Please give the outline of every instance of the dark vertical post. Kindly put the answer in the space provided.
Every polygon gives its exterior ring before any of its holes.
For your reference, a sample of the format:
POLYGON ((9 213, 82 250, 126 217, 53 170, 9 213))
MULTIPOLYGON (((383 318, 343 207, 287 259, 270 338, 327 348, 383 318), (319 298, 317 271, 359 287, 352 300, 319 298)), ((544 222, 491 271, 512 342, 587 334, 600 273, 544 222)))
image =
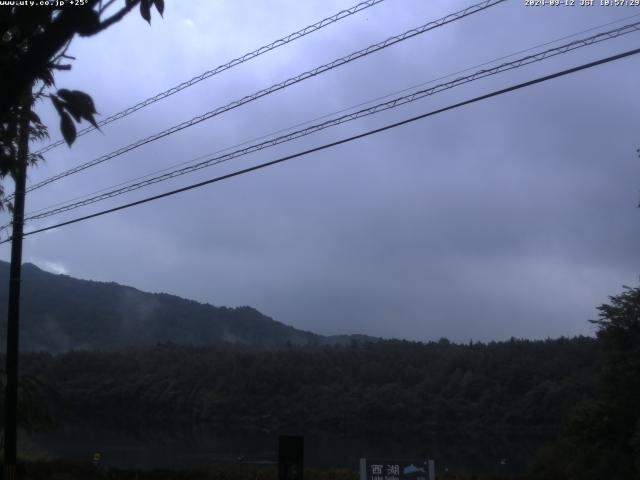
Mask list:
POLYGON ((304 458, 304 438, 300 436, 279 435, 278 462, 278 480, 303 480, 304 458))
POLYGON ((15 184, 15 189, 9 287, 7 333, 6 366, 7 379, 5 397, 5 435, 4 442, 5 480, 14 480, 17 460, 17 408, 19 317, 21 277, 23 225, 24 217, 25 193, 29 140, 29 117, 31 106, 31 88, 28 93, 22 103, 19 122, 18 155, 16 167, 13 173, 15 184))

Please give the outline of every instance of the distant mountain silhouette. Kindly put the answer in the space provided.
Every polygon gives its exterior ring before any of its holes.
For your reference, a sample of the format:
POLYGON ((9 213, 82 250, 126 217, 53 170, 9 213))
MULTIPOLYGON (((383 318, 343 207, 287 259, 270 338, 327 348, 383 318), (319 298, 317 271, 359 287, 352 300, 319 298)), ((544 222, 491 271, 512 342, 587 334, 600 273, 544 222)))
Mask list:
MULTIPOLYGON (((376 339, 362 335, 324 336, 293 328, 271 318, 248 306, 235 308, 217 307, 167 294, 153 294, 118 284, 77 279, 69 276, 49 273, 27 262, 23 267, 20 337, 20 350, 58 352, 72 350, 109 350, 168 342, 191 345, 206 345, 226 342, 269 347, 282 346, 288 344, 342 344, 376 339)), ((8 291, 9 263, 0 262, 0 350, 6 349, 6 318, 8 291)))

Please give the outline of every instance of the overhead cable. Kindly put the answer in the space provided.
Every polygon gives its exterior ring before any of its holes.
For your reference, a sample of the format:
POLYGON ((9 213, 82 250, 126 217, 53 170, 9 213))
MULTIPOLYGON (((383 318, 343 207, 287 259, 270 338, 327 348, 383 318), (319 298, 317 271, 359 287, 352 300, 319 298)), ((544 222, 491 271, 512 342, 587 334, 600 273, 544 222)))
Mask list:
MULTIPOLYGON (((99 127, 103 126, 123 118, 145 107, 170 96, 209 78, 255 58, 263 54, 285 45, 334 23, 378 4, 386 0, 366 0, 348 9, 343 10, 333 15, 270 43, 214 68, 153 96, 108 117, 98 123, 99 127)), ((34 153, 42 154, 58 146, 65 144, 65 140, 59 139, 34 153)), ((78 131, 76 136, 81 136, 95 129, 92 125, 78 131)))
MULTIPOLYGON (((584 64, 498 90, 461 102, 416 116, 359 134, 267 162, 180 188, 91 214, 28 232, 23 234, 24 237, 66 226, 146 203, 211 184, 258 170, 290 160, 350 142, 376 134, 454 109, 540 83, 624 58, 640 53, 640 47, 622 53, 584 64)), ((0 244, 10 242, 11 238, 1 241, 0 244)))
POLYGON ((640 21, 613 30, 595 35, 527 56, 487 69, 421 90, 345 115, 328 120, 305 128, 258 143, 178 169, 150 178, 118 188, 78 201, 27 216, 24 221, 31 221, 45 218, 114 197, 202 169, 214 165, 318 132, 331 127, 398 107, 452 88, 484 78, 525 66, 581 48, 625 35, 633 32, 640 31, 640 21))
POLYGON ((140 180, 152 177, 176 168, 195 163, 199 161, 240 147, 282 133, 329 118, 332 116, 351 111, 366 105, 423 87, 448 78, 482 67, 490 65, 502 60, 546 46, 596 30, 640 16, 640 13, 621 18, 542 43, 487 61, 417 84, 343 108, 299 123, 264 134, 218 150, 214 152, 206 154, 159 169, 128 180, 62 201, 28 212, 29 215, 35 214, 93 196, 123 186, 128 185, 140 180))
MULTIPOLYGON (((507 0, 486 0, 434 21, 432 21, 380 42, 293 77, 252 94, 181 123, 163 131, 140 140, 83 164, 29 186, 25 190, 29 192, 109 160, 144 145, 180 131, 250 102, 338 67, 393 45, 444 25, 461 19, 465 17, 484 10, 492 6, 505 2, 507 0)), ((7 200, 11 200, 13 195, 7 197, 7 200)))

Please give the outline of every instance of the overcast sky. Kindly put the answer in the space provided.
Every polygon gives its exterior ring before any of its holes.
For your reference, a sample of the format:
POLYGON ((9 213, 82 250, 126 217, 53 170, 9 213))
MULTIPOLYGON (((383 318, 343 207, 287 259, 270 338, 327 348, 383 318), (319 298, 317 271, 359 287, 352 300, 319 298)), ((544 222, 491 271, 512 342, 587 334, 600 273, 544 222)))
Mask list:
MULTIPOLYGON (((24 259, 48 270, 86 279, 118 282, 147 291, 171 293, 215 305, 250 305, 286 324, 324 334, 357 333, 422 340, 446 337, 458 341, 591 334, 595 308, 627 285, 638 286, 640 225, 639 90, 640 55, 431 117, 400 128, 190 192, 25 239, 24 259)), ((510 1, 437 29, 288 88, 34 192, 27 197, 28 212, 76 197, 543 43, 640 13, 640 7, 526 7, 523 0, 510 1)), ((136 13, 95 38, 74 40, 69 53, 77 58, 72 71, 58 74, 57 86, 89 92, 103 117, 356 3, 349 0, 170 0, 162 20, 155 11, 151 27, 136 13)), ((30 172, 30 182, 40 180, 378 41, 470 5, 468 1, 386 0, 381 4, 185 90, 91 134, 47 153, 46 162, 30 172)), ((635 33, 445 92, 401 108, 332 129, 105 202, 30 224, 28 229, 45 226, 289 154, 546 74, 640 46, 640 33, 635 33)), ((44 102, 37 107, 57 140, 60 136, 52 108, 44 102)), ((579 38, 640 20, 639 16, 573 38, 579 38)), ((0 250, 1 259, 10 258, 7 243, 0 250)))

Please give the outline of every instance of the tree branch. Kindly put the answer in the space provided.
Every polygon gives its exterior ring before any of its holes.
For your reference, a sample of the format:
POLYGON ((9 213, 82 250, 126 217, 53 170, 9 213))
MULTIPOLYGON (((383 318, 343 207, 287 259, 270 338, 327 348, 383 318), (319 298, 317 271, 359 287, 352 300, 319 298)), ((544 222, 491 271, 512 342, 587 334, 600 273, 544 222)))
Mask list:
POLYGON ((101 5, 99 10, 99 14, 102 15, 114 2, 115 4, 115 0, 108 0, 104 5, 104 6, 101 5))
POLYGON ((66 42, 66 43, 61 52, 56 55, 52 60, 51 63, 55 63, 56 62, 61 58, 65 57, 66 59, 66 53, 71 43, 71 39, 66 42))
POLYGON ((52 57, 63 48, 84 25, 86 18, 86 9, 93 9, 99 0, 89 0, 83 7, 76 7, 63 10, 48 27, 46 32, 34 38, 27 53, 17 63, 14 68, 10 68, 0 83, 3 93, 0 97, 0 119, 4 119, 17 98, 21 98, 26 88, 32 84, 43 72, 52 57))
POLYGON ((110 17, 101 22, 95 32, 95 34, 105 29, 118 22, 128 13, 135 7, 139 4, 140 0, 135 0, 131 2, 127 2, 127 5, 114 14, 110 17))

